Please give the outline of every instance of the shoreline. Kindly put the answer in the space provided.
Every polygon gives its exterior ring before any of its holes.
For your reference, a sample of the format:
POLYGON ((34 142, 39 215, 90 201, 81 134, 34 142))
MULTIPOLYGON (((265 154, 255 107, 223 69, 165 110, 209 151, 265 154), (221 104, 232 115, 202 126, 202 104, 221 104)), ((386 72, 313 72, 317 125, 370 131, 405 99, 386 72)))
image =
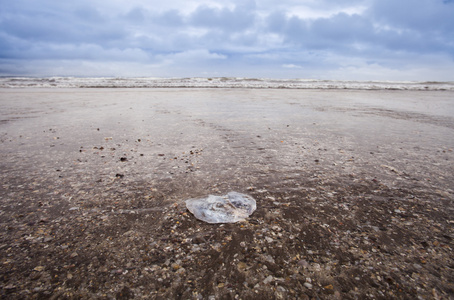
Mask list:
POLYGON ((451 255, 454 244, 453 200, 454 118, 451 92, 423 91, 383 91, 260 89, 169 89, 144 90, 76 89, 2 89, 0 93, 2 108, 0 127, 0 147, 2 151, 0 203, 2 296, 10 298, 54 297, 59 298, 95 297, 101 299, 179 298, 190 299, 226 298, 255 299, 277 298, 288 299, 319 297, 330 299, 377 298, 445 298, 454 296, 454 262, 451 255), (257 210, 243 223, 212 225, 197 220, 185 209, 184 200, 214 194, 224 194, 232 190, 250 195, 257 201, 257 210))
POLYGON ((202 78, 198 77, 190 78, 129 78, 97 77, 93 78, 81 77, 0 77, 0 88, 85 88, 206 88, 231 88, 268 89, 315 89, 338 90, 346 89, 351 90, 409 90, 432 91, 454 91, 454 82, 416 81, 363 81, 341 80, 296 79, 249 78, 224 77, 202 78))

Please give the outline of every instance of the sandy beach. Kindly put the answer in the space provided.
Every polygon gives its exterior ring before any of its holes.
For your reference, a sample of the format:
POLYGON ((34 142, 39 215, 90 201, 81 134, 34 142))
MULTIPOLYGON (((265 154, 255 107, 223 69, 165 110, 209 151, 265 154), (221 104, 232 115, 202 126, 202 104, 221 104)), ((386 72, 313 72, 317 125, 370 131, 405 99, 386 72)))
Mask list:
POLYGON ((5 299, 388 299, 450 299, 454 297, 454 184, 454 91, 237 89, 129 88, 54 89, 50 88, 0 89, 0 180, 0 254, 1 296, 5 299), (248 194, 257 200, 257 209, 245 222, 230 224, 208 224, 198 220, 186 209, 184 199, 224 194, 231 191, 248 194))

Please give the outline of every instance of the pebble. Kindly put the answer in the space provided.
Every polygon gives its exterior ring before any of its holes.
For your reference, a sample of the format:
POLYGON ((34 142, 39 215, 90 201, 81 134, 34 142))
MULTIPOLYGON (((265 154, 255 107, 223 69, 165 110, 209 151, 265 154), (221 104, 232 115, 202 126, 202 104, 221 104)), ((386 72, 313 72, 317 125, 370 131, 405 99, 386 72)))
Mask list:
POLYGON ((280 286, 279 287, 278 285, 277 290, 281 292, 286 292, 286 289, 284 287, 280 286))
POLYGON ((305 268, 306 268, 310 265, 309 264, 306 260, 300 260, 298 263, 299 265, 305 268))
POLYGON ((32 270, 39 272, 43 271, 45 268, 44 266, 38 266, 36 267, 32 270))
POLYGON ((334 288, 332 284, 331 284, 324 286, 325 289, 332 290, 334 288))
POLYGON ((272 263, 276 263, 275 262, 274 258, 270 255, 264 255, 263 257, 265 261, 272 263))
POLYGON ((312 289, 313 285, 310 283, 309 282, 305 282, 304 285, 306 288, 311 289, 312 289))
POLYGON ((4 286, 5 291, 6 290, 11 290, 16 289, 16 286, 12 284, 8 284, 10 285, 4 286))
POLYGON ((243 270, 247 268, 247 267, 246 263, 242 262, 239 262, 237 266, 239 270, 243 270))
POLYGON ((273 281, 273 277, 274 276, 270 275, 264 279, 263 282, 264 284, 268 284, 272 282, 273 281))

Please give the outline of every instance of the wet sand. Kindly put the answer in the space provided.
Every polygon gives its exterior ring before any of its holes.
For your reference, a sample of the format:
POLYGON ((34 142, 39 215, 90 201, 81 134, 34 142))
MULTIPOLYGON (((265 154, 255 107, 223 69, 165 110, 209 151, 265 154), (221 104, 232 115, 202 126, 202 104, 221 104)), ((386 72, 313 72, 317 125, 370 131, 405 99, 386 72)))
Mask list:
POLYGON ((0 212, 1 234, 0 251, 1 294, 8 298, 73 298, 126 299, 130 298, 225 299, 311 298, 342 299, 365 298, 448 298, 454 296, 453 228, 454 136, 454 91, 391 91, 248 89, 0 89, 0 139, 1 159, 0 212), (184 199, 226 193, 230 190, 248 194, 257 200, 257 211, 244 223, 218 225, 206 224, 194 218, 184 207, 184 199))

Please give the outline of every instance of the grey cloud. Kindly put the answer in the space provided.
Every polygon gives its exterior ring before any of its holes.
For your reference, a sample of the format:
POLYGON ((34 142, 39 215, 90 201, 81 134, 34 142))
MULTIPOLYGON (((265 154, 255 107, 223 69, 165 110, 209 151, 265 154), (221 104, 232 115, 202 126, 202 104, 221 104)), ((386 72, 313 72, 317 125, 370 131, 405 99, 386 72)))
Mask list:
POLYGON ((145 11, 143 8, 139 7, 135 7, 127 12, 123 17, 124 18, 126 22, 130 22, 134 24, 140 24, 144 22, 146 17, 145 16, 145 11))
MULTIPOLYGON (((445 18, 437 22, 433 22, 425 28, 419 30, 420 25, 433 19, 441 9, 428 8, 429 15, 423 14, 424 8, 418 8, 413 16, 410 12, 405 15, 405 9, 394 1, 387 6, 382 4, 385 0, 376 5, 382 8, 370 11, 363 15, 356 14, 350 15, 343 13, 339 13, 327 18, 319 18, 314 20, 304 19, 295 16, 289 17, 283 12, 276 12, 269 15, 266 20, 268 30, 281 36, 289 48, 295 45, 304 49, 339 51, 345 54, 358 55, 362 52, 371 54, 386 51, 385 55, 390 55, 390 51, 398 51, 422 53, 434 51, 453 52, 454 46, 449 37, 454 31, 451 25, 453 18, 445 18), (415 17, 422 24, 413 25, 415 17), (399 11, 393 15, 390 11, 399 11)), ((443 17, 446 13, 440 14, 443 17)))
POLYGON ((141 28, 149 28, 149 26, 157 26, 173 28, 183 26, 185 23, 185 18, 179 10, 173 9, 162 11, 150 11, 149 9, 141 7, 135 7, 127 12, 127 13, 121 16, 122 21, 125 22, 125 27, 129 24, 144 26, 141 28))
POLYGON ((278 33, 282 33, 284 30, 287 24, 287 18, 285 12, 281 11, 276 11, 271 13, 266 17, 265 22, 266 29, 272 32, 278 33))
POLYGON ((276 13, 269 16, 269 27, 272 32, 281 34, 286 42, 290 44, 296 44, 305 49, 342 49, 354 47, 356 43, 366 44, 371 42, 374 31, 373 25, 366 19, 358 15, 348 15, 344 13, 337 14, 329 18, 321 18, 313 20, 305 20, 295 16, 287 18, 283 13, 276 13))
POLYGON ((330 0, 310 1, 299 0, 263 1, 256 3, 252 1, 211 1, 195 5, 193 1, 186 2, 179 7, 177 2, 160 7, 157 1, 153 3, 135 0, 131 0, 122 12, 116 2, 114 11, 105 0, 82 0, 74 2, 43 0, 38 3, 22 0, 3 2, 0 12, 0 57, 4 69, 4 59, 16 59, 15 63, 30 59, 52 61, 52 59, 109 62, 128 61, 147 64, 174 66, 171 61, 183 63, 187 58, 194 62, 190 66, 209 64, 223 69, 250 65, 267 69, 281 68, 301 73, 306 68, 317 68, 323 70, 341 65, 340 59, 365 68, 372 62, 376 66, 402 66, 407 58, 410 62, 417 57, 430 57, 426 54, 441 54, 453 57, 454 49, 454 2, 450 0, 420 0, 416 6, 413 0, 343 0, 334 2, 330 0), (291 12, 296 7, 330 11, 322 17, 303 18, 291 12), (358 14, 346 13, 346 8, 367 7, 367 9, 354 10, 358 14), (167 63, 159 64, 160 60, 167 63))
POLYGON ((254 5, 250 5, 247 1, 246 4, 236 5, 233 9, 225 7, 221 8, 202 4, 197 6, 196 10, 190 11, 184 11, 176 9, 172 9, 156 11, 141 7, 135 7, 121 17, 127 22, 138 23, 142 24, 144 29, 157 29, 157 26, 163 28, 170 28, 173 30, 179 29, 183 30, 191 27, 230 32, 235 31, 241 31, 253 26, 256 16, 255 17, 254 5))
POLYGON ((64 12, 58 13, 52 10, 32 12, 27 14, 15 12, 2 16, 0 23, 1 27, 6 34, 32 42, 46 43, 44 42, 63 43, 102 42, 106 41, 123 39, 127 34, 122 27, 108 19, 103 18, 95 9, 92 9, 88 8, 74 10, 73 13, 64 12))
POLYGON ((189 24, 195 26, 220 29, 228 31, 236 31, 245 30, 254 24, 255 16, 252 10, 251 11, 249 6, 236 6, 233 10, 226 8, 219 9, 203 5, 198 7, 197 10, 192 13, 189 18, 189 24))
POLYGON ((420 53, 431 53, 442 52, 454 54, 454 17, 454 3, 445 3, 441 0, 432 1, 422 0, 416 5, 410 0, 394 1, 384 0, 374 2, 367 12, 366 17, 370 17, 382 29, 378 31, 376 42, 385 46, 389 49, 420 53))
POLYGON ((401 0, 399 1, 385 0, 374 1, 368 10, 368 15, 373 18, 378 22, 400 29, 415 30, 424 32, 431 31, 444 31, 453 33, 454 27, 454 2, 448 2, 441 0, 421 0, 416 3, 411 0, 401 0))
POLYGON ((176 9, 172 9, 164 12, 160 14, 152 16, 154 22, 156 22, 162 25, 173 27, 185 26, 185 19, 183 15, 177 10, 176 9))
POLYGON ((311 25, 311 29, 313 36, 318 36, 322 38, 326 41, 331 41, 337 43, 341 42, 346 43, 368 41, 370 36, 373 34, 374 30, 372 24, 367 19, 356 14, 352 15, 348 15, 344 13, 339 13, 330 18, 323 18, 315 20, 311 25))
POLYGON ((84 6, 86 7, 81 7, 77 8, 74 12, 74 16, 78 19, 83 22, 84 21, 91 24, 96 23, 102 23, 106 21, 105 16, 104 18, 96 8, 90 7, 84 6))

